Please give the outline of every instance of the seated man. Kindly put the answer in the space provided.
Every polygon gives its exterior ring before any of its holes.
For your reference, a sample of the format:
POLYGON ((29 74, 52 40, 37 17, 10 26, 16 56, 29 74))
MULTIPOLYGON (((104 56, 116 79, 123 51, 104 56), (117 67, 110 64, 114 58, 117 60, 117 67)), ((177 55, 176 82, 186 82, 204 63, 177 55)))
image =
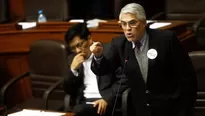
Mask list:
MULTIPOLYGON (((64 85, 64 89, 66 93, 72 95, 72 97, 76 99, 75 101, 76 101, 73 111, 74 112, 76 116, 89 116, 108 115, 112 112, 113 108, 113 103, 117 90, 119 86, 117 84, 117 77, 113 78, 113 74, 108 74, 104 76, 97 76, 92 72, 90 68, 91 66, 91 62, 93 58, 93 55, 89 49, 93 42, 92 38, 91 40, 91 35, 88 29, 84 23, 78 23, 72 27, 68 30, 65 36, 65 40, 67 43, 72 54, 68 56, 68 60, 70 61, 69 66, 69 74, 67 78, 65 78, 64 85)), ((122 92, 126 87, 126 83, 124 86, 121 82, 122 87, 121 85, 119 92, 122 92)))

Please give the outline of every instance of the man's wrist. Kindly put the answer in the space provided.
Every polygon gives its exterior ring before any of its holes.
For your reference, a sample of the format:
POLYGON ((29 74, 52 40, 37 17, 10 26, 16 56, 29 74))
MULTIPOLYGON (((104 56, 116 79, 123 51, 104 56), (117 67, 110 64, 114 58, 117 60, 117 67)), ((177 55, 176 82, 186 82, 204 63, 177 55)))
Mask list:
POLYGON ((71 68, 71 73, 72 71, 73 75, 78 76, 78 71, 74 69, 71 68))

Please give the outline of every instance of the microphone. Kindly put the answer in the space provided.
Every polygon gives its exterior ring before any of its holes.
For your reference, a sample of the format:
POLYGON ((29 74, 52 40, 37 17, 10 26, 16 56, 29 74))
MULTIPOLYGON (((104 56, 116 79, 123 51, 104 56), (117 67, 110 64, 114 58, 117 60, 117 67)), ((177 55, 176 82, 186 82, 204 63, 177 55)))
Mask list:
POLYGON ((126 64, 127 64, 128 60, 128 58, 124 60, 124 63, 122 71, 122 75, 120 75, 119 86, 118 84, 116 95, 115 93, 116 96, 113 107, 112 111, 112 115, 110 116, 114 116, 114 113, 117 102, 118 98, 118 96, 122 82, 122 77, 125 76, 124 72, 126 64))

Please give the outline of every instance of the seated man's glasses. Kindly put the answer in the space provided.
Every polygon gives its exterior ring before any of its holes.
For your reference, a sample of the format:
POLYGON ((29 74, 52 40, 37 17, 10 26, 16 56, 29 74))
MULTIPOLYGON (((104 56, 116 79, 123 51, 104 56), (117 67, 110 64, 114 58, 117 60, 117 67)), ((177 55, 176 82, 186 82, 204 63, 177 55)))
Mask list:
POLYGON ((73 46, 70 46, 70 50, 73 52, 75 52, 76 48, 81 49, 82 49, 86 48, 87 44, 87 41, 85 40, 82 41, 73 46))
POLYGON ((126 29, 127 27, 127 25, 132 28, 134 28, 138 26, 139 25, 139 21, 135 20, 132 20, 128 22, 122 21, 120 21, 120 24, 123 29, 126 29))

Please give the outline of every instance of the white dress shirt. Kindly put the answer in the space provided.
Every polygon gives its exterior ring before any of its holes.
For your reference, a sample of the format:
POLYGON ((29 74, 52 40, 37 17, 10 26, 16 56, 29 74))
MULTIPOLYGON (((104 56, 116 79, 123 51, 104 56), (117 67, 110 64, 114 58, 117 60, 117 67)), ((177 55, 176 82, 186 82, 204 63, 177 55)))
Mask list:
MULTIPOLYGON (((91 55, 88 59, 83 62, 84 72, 83 70, 84 74, 84 86, 85 84, 84 97, 87 98, 102 98, 102 96, 100 94, 98 86, 97 79, 96 75, 92 72, 91 67, 91 65, 92 59, 94 55, 92 53, 91 55)), ((78 72, 74 70, 71 70, 75 76, 78 76, 78 72)))

